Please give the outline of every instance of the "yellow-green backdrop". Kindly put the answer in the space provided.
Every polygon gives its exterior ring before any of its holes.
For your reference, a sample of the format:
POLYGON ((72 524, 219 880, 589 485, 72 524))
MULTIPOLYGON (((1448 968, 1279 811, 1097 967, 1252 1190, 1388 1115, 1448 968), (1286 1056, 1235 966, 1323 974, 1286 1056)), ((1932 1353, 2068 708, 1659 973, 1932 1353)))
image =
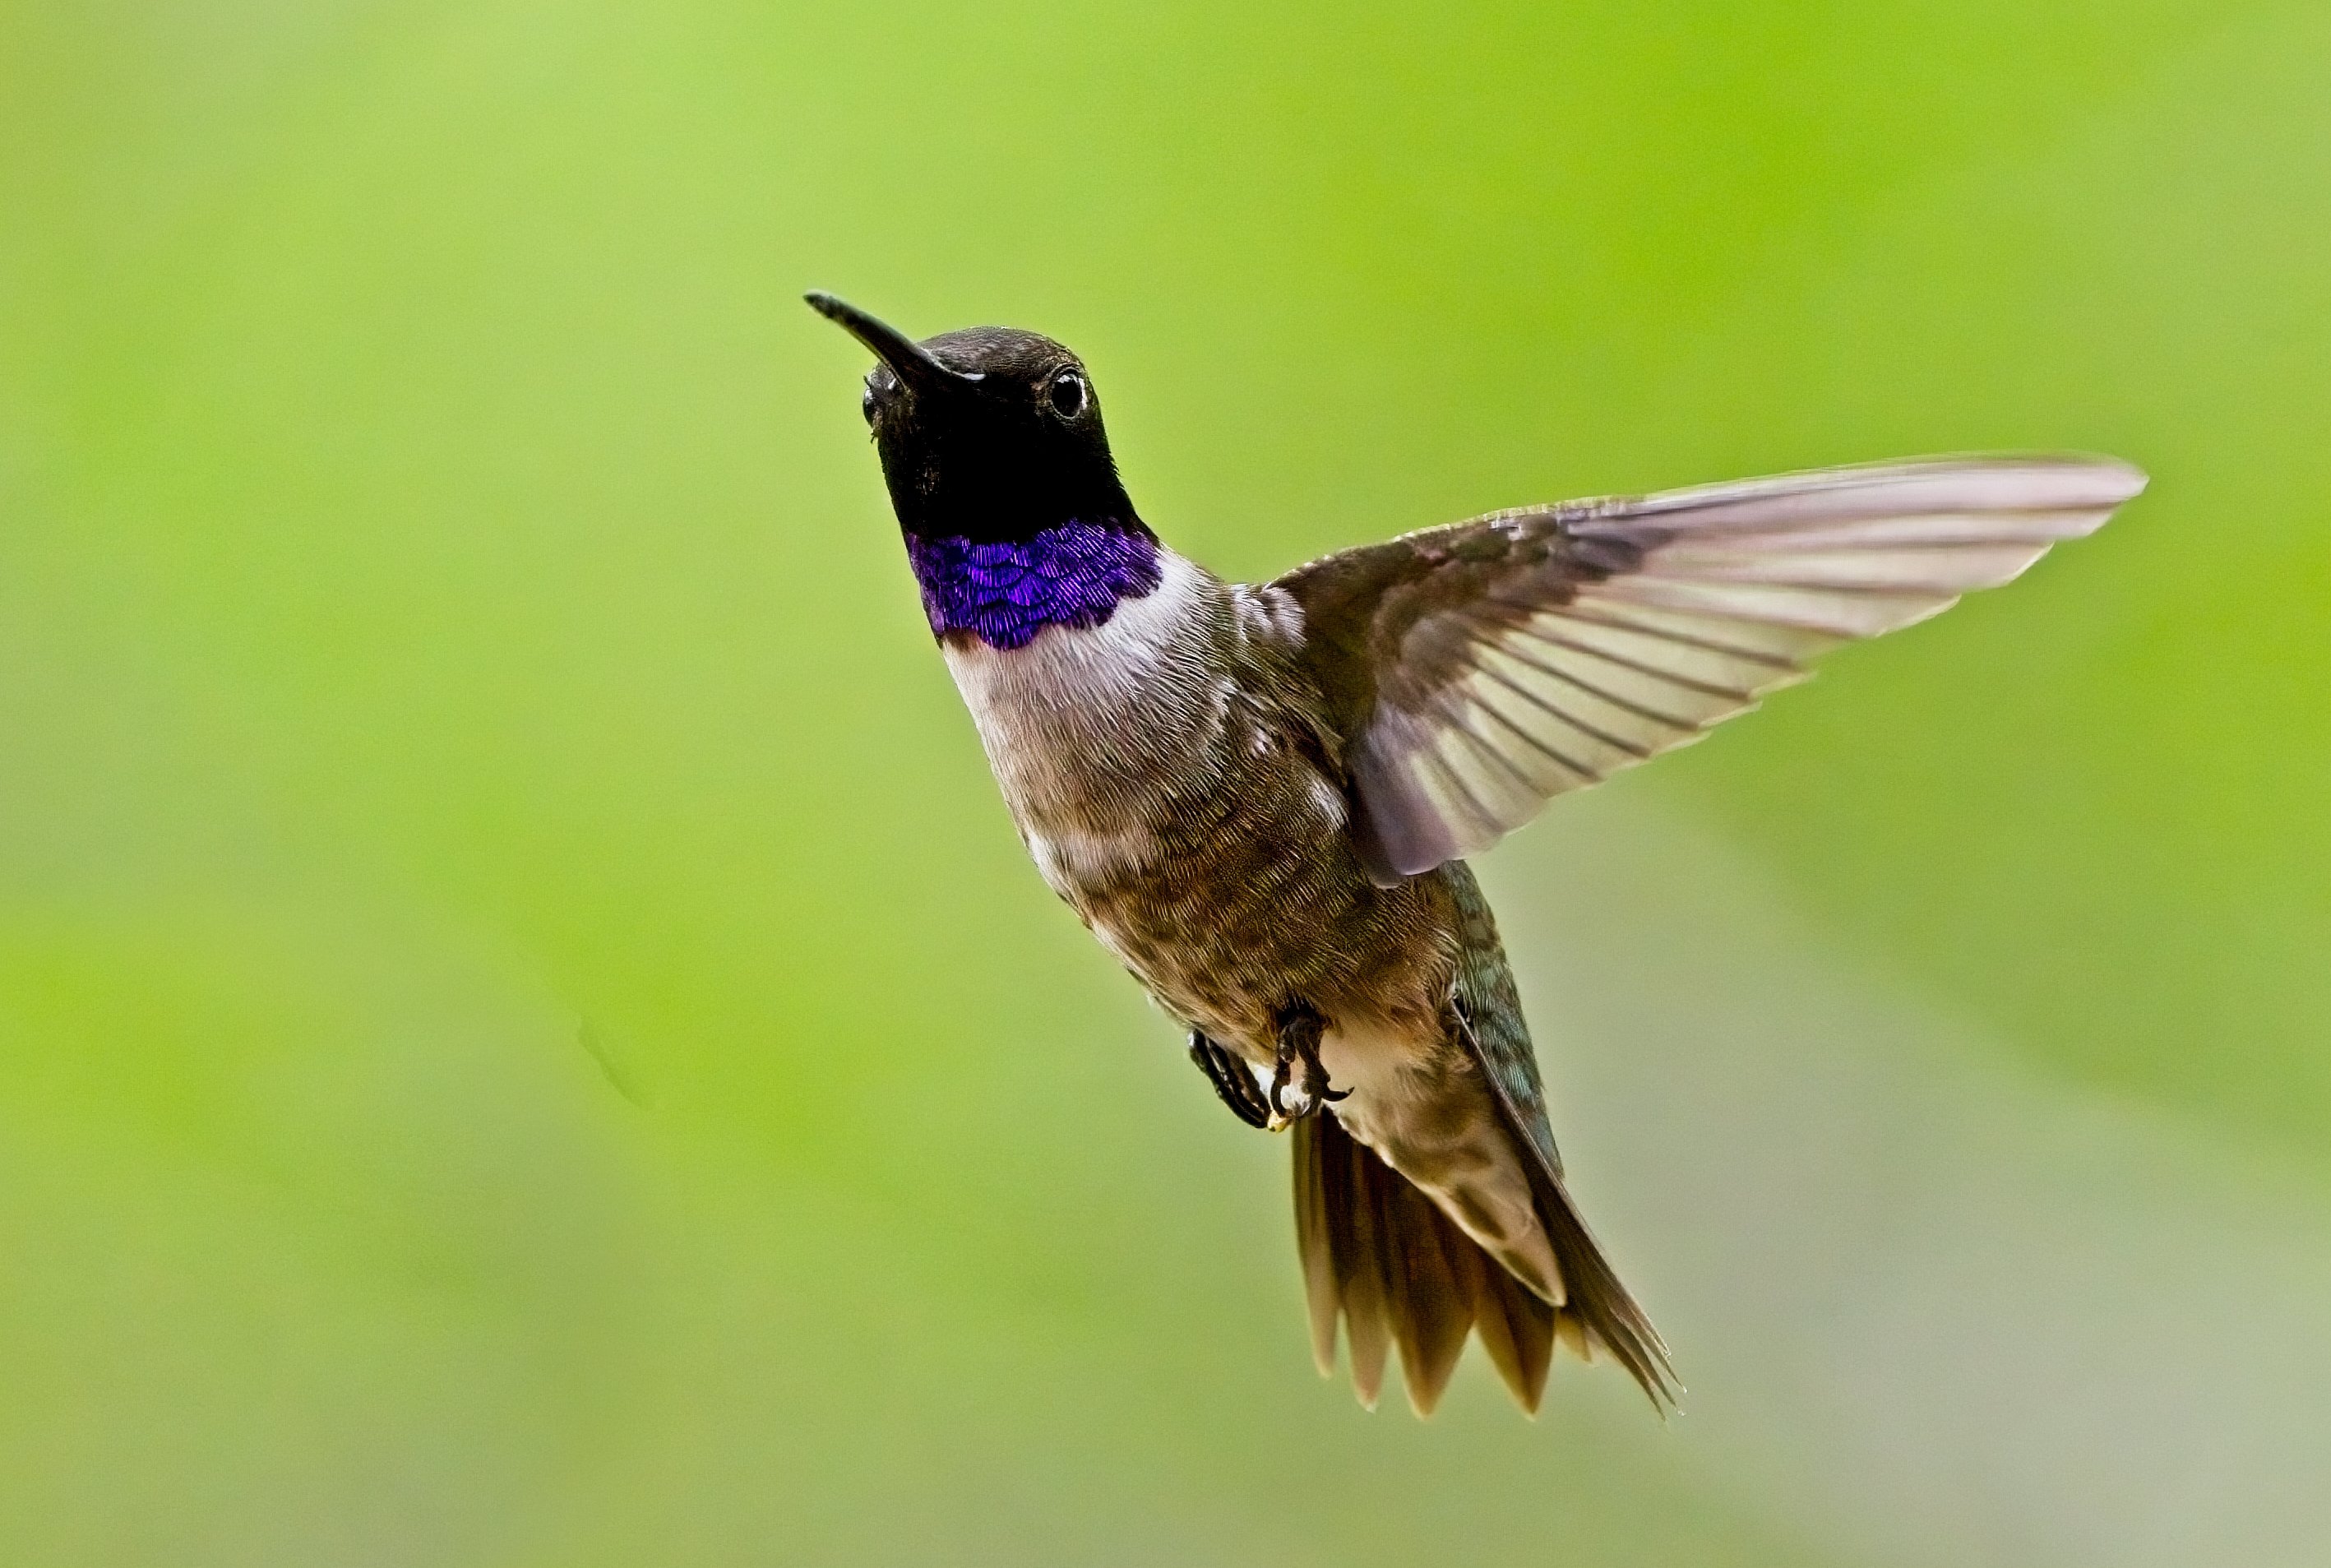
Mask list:
POLYGON ((2300 1564, 2331 1557, 2331 11, 2258 0, 1440 5, 803 6, 756 0, 8 0, 0 45, 0 1561, 28 1565, 1047 1563, 2300 1564), (1570 803, 1489 859, 1582 1199, 1672 1343, 1690 1395, 1664 1426, 1612 1369, 1564 1365, 1535 1424, 1472 1363, 1433 1421, 1363 1411, 1308 1366, 1280 1145, 1223 1115, 1159 1018, 1028 870, 920 618, 855 406, 863 354, 797 301, 832 288, 918 334, 993 320, 1052 332, 1089 357, 1134 496, 1167 538, 1231 575, 1498 506, 1936 450, 2069 446, 2131 457, 2155 485, 2107 531, 1936 623, 1860 651, 1696 750, 1570 803))

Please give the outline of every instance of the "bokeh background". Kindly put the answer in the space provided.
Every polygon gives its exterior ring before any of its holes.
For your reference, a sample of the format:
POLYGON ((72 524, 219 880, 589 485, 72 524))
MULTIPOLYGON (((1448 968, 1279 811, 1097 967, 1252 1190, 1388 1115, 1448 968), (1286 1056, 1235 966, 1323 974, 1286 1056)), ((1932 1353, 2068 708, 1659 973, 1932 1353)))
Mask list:
POLYGON ((47 1565, 1036 1563, 2302 1564, 2331 1559, 2331 10, 2256 0, 1488 5, 806 6, 738 0, 10 0, 0 35, 0 1562, 47 1565), (1557 808, 1489 860, 1583 1202, 1674 1345, 1690 1395, 1663 1426, 1613 1368, 1565 1364, 1529 1424, 1472 1355, 1438 1418, 1364 1411, 1308 1365, 1281 1146, 1223 1114, 1158 1017, 1028 870, 921 620, 855 406, 863 354, 797 302, 831 287, 919 332, 1003 320, 1063 337, 1093 365, 1132 490, 1162 533, 1229 575, 1508 504, 1937 450, 2067 446, 2127 455, 2156 482, 2113 527, 1937 622, 1860 651, 1706 745, 1557 808))

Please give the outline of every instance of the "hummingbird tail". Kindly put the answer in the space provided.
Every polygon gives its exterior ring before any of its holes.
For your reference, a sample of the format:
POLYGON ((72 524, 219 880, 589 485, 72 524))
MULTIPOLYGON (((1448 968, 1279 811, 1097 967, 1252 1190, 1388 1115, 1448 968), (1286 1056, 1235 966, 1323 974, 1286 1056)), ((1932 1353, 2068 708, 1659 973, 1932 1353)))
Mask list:
POLYGON ((1617 1359, 1659 1408, 1673 1405, 1676 1390, 1665 1345, 1610 1264, 1568 1193, 1549 1126, 1537 1065, 1491 912, 1469 869, 1456 861, 1441 870, 1460 917, 1458 973, 1447 1018, 1450 1044, 1470 1059, 1465 1079, 1485 1088, 1471 1131, 1476 1155, 1493 1144, 1503 1165, 1527 1184, 1527 1207, 1551 1272, 1502 1261, 1458 1222, 1481 1202, 1461 1182, 1429 1193, 1353 1135, 1334 1109, 1297 1123, 1294 1143, 1297 1232, 1306 1280, 1315 1356, 1324 1374, 1333 1370, 1338 1317, 1342 1318, 1356 1392, 1373 1408, 1390 1345, 1398 1345, 1411 1402, 1420 1414, 1431 1412, 1472 1330, 1521 1407, 1535 1414, 1557 1341, 1585 1360, 1596 1350, 1617 1359))
POLYGON ((1324 1376, 1335 1368, 1337 1316, 1344 1322, 1355 1388, 1364 1405, 1375 1408, 1389 1348, 1397 1345, 1410 1403, 1421 1417, 1432 1411, 1460 1355, 1469 1330, 1476 1333, 1516 1401, 1533 1415, 1538 1408, 1557 1335, 1584 1354, 1577 1321, 1534 1295, 1450 1220, 1429 1197, 1345 1130, 1330 1113, 1306 1117, 1293 1128, 1297 1230, 1306 1279, 1315 1357, 1324 1376))

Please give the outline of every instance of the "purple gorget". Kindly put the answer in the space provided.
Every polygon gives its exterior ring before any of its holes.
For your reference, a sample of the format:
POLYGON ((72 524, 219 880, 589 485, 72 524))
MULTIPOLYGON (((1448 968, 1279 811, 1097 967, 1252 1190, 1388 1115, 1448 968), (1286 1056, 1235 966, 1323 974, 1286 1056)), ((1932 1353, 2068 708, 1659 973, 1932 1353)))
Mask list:
POLYGON ((1108 622, 1121 599, 1144 597, 1157 588, 1162 579, 1158 543, 1137 523, 1070 521, 1018 542, 973 542, 963 537, 926 538, 909 534, 905 540, 934 635, 967 632, 1000 651, 1026 646, 1045 626, 1097 627, 1108 622))

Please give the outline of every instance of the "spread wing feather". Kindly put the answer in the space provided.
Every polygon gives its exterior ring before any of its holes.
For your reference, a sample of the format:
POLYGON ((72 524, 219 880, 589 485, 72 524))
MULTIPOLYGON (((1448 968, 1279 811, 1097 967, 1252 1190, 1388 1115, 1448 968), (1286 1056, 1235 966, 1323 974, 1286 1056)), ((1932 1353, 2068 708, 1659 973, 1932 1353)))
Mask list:
POLYGON ((1804 679, 1811 658, 1845 641, 1879 635, 1939 613, 1965 593, 2010 582, 2060 540, 2089 534, 2145 484, 2137 470, 2109 459, 2047 456, 1948 458, 1829 470, 1653 494, 1507 511, 1326 557, 1278 579, 1305 611, 1305 653, 1346 737, 1362 846, 1376 876, 1389 882, 1487 848, 1559 794, 1692 740, 1776 688, 1804 679))

